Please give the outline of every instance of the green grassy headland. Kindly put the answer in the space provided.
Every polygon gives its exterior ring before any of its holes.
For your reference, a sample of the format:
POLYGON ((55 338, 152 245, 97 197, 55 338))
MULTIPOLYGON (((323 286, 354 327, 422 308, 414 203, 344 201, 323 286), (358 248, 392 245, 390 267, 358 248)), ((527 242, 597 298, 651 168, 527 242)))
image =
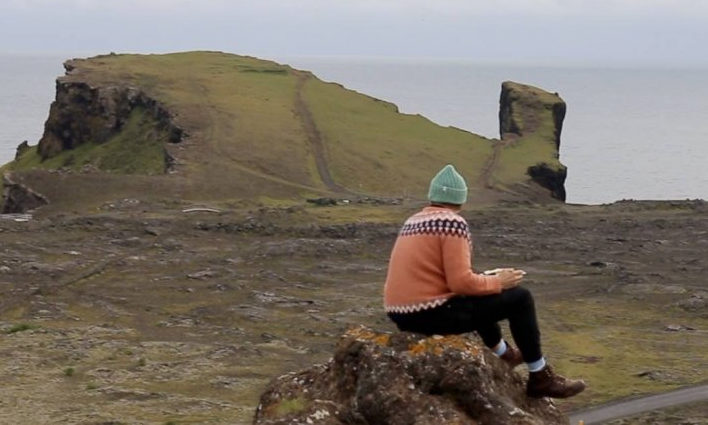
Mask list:
MULTIPOLYGON (((85 173, 87 164, 102 171, 86 179, 66 177, 63 183, 82 186, 87 179, 101 182, 71 190, 59 190, 36 170, 23 180, 55 203, 90 206, 129 193, 140 198, 159 196, 193 201, 271 198, 293 200, 316 196, 424 197, 431 175, 448 162, 454 164, 468 180, 472 199, 480 202, 494 198, 484 168, 493 155, 495 141, 451 127, 442 127, 421 116, 399 113, 395 105, 347 89, 337 84, 323 82, 310 73, 266 60, 215 52, 187 52, 162 55, 108 55, 70 62, 75 69, 59 81, 66 83, 87 83, 91 88, 117 86, 136 88, 171 112, 174 123, 188 134, 182 143, 167 147, 177 159, 177 171, 167 176, 154 176, 146 186, 144 176, 164 173, 167 137, 157 129, 155 120, 142 110, 134 109, 117 135, 102 144, 90 141, 43 161, 36 149, 30 149, 18 159, 2 167, 0 171, 26 172, 30 170, 61 169, 85 173), (70 201, 64 192, 72 192, 70 201)), ((544 143, 529 142, 505 148, 493 171, 493 187, 507 188, 528 182, 527 168, 540 162, 554 163, 556 152, 544 143)), ((542 116, 540 128, 553 126, 542 116)))

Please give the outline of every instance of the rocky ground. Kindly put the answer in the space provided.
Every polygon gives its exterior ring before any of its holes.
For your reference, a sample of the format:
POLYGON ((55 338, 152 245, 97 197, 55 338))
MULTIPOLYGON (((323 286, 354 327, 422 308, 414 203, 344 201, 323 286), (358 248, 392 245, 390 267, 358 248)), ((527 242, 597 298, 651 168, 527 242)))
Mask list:
MULTIPOLYGON (((106 205, 94 214, 37 215, 27 223, 0 219, 0 377, 0 423, 250 423, 261 392, 271 378, 327 360, 340 334, 360 323, 380 330, 393 330, 382 313, 381 294, 388 254, 400 223, 417 206, 319 207, 314 205, 183 213, 183 205, 150 205, 128 199, 106 205)), ((540 206, 518 203, 465 212, 475 239, 476 267, 481 270, 501 266, 521 267, 529 273, 524 283, 536 294, 547 358, 563 373, 584 378, 590 387, 580 398, 558 404, 566 411, 626 396, 662 391, 708 380, 708 256, 708 206, 702 202, 623 202, 606 207, 540 206)), ((706 416, 705 405, 686 410, 693 417, 706 416)))

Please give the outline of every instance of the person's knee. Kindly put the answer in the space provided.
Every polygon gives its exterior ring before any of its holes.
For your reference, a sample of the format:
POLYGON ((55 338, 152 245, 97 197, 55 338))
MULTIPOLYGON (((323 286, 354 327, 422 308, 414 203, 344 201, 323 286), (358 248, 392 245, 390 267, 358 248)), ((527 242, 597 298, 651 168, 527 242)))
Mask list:
POLYGON ((518 302, 526 304, 533 304, 534 302, 533 296, 530 290, 523 286, 518 286, 510 290, 514 292, 513 293, 514 299, 518 302))

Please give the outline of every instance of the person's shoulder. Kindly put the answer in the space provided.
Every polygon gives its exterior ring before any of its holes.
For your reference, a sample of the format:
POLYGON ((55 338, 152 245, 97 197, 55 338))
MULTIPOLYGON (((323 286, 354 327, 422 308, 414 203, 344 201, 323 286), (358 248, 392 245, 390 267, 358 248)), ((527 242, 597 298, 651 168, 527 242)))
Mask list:
POLYGON ((440 221, 444 224, 445 227, 450 229, 456 234, 460 236, 464 236, 468 237, 469 227, 467 220, 463 217, 457 213, 452 211, 448 211, 440 217, 440 221))
POLYGON ((418 235, 420 234, 446 236, 457 236, 469 238, 468 222, 460 215, 448 209, 425 209, 410 217, 404 224, 399 235, 406 236, 418 235))

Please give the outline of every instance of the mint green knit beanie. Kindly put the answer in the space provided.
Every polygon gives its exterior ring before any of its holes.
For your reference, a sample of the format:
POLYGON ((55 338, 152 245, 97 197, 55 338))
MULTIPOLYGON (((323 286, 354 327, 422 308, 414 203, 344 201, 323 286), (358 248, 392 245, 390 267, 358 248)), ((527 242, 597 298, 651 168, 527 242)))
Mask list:
POLYGON ((446 165, 443 169, 439 171, 431 181, 428 196, 428 198, 431 202, 448 204, 461 205, 465 204, 467 197, 467 186, 464 179, 455 169, 452 165, 446 165))

